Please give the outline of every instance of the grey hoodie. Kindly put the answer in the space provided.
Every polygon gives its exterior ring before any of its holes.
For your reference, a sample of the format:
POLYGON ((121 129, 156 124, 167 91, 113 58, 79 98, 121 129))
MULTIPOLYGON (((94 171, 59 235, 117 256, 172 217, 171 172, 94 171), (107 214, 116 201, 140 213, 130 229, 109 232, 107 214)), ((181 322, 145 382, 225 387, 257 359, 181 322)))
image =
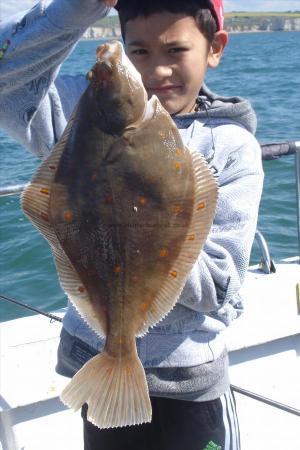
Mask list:
MULTIPOLYGON (((188 278, 177 304, 164 320, 151 329, 145 337, 137 340, 138 352, 146 371, 151 394, 178 398, 202 400, 219 397, 228 386, 226 349, 221 331, 242 313, 242 300, 239 293, 248 265, 256 224, 263 179, 260 148, 253 135, 256 128, 256 117, 248 102, 238 97, 226 98, 215 95, 204 86, 200 93, 200 110, 196 113, 173 117, 187 146, 200 152, 204 155, 218 180, 220 189, 215 219, 205 245, 188 278)), ((40 158, 46 156, 60 137, 75 105, 87 85, 85 76, 59 76, 59 66, 68 55, 87 26, 105 14, 108 9, 99 7, 99 0, 52 0, 38 3, 32 10, 0 25, 0 42, 10 40, 9 46, 0 62, 0 126, 40 158)), ((80 317, 73 306, 69 304, 64 320, 57 371, 70 377, 92 355, 103 348, 103 343, 96 334, 80 317)))

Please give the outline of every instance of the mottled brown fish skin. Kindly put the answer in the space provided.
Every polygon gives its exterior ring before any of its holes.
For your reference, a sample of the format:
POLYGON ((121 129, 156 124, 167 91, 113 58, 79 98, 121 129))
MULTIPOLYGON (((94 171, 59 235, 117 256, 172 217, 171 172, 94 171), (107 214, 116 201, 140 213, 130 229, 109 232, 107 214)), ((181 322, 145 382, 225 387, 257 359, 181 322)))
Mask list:
POLYGON ((149 102, 140 76, 125 56, 120 43, 116 41, 97 48, 97 61, 87 76, 91 83, 80 100, 60 141, 38 170, 23 196, 22 203, 24 210, 51 245, 62 286, 84 319, 101 335, 106 337, 104 351, 87 362, 72 379, 61 395, 61 400, 75 410, 88 403, 88 420, 101 428, 106 428, 138 424, 151 421, 151 404, 144 370, 137 354, 135 338, 143 335, 172 309, 184 285, 187 276, 197 258, 212 221, 216 200, 216 185, 212 175, 201 158, 192 154, 184 147, 177 129, 171 118, 154 96, 149 102))
MULTIPOLYGON (((126 83, 127 91, 117 83, 106 79, 114 76, 116 64, 113 60, 110 74, 105 71, 105 94, 108 99, 119 89, 118 105, 119 115, 114 115, 115 101, 106 104, 105 114, 110 118, 111 129, 118 130, 119 137, 106 132, 106 124, 97 116, 97 122, 90 120, 89 114, 93 114, 101 81, 95 79, 101 76, 103 63, 99 62, 94 70, 94 77, 90 87, 81 99, 74 125, 59 164, 52 189, 51 204, 51 217, 54 228, 63 248, 81 279, 96 313, 107 335, 106 350, 113 355, 130 353, 134 336, 139 333, 145 321, 145 317, 170 271, 173 264, 186 237, 186 231, 191 219, 194 194, 194 181, 191 175, 192 171, 190 154, 183 147, 178 131, 167 114, 163 113, 159 106, 151 121, 136 129, 127 129, 127 99, 132 97, 130 88, 126 83), (65 220, 65 211, 72 211, 72 220, 65 220)), ((138 93, 144 100, 144 92, 141 90, 134 95, 139 105, 138 93)), ((140 118, 137 113, 133 120, 140 118)))

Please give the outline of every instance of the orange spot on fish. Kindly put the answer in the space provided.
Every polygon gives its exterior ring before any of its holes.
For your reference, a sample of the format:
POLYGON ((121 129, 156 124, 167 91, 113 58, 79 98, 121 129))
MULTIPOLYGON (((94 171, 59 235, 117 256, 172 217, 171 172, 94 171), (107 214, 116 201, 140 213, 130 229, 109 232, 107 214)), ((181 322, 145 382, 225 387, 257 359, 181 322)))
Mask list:
POLYGON ((159 257, 164 257, 168 256, 169 253, 167 249, 161 249, 159 255, 161 256, 159 257))
POLYGON ((47 167, 51 170, 56 170, 57 166, 55 165, 50 165, 47 167))
POLYGON ((96 181, 98 177, 97 178, 97 173, 96 172, 92 172, 94 173, 91 175, 91 179, 94 183, 96 181))
POLYGON ((149 310, 150 306, 150 303, 148 302, 144 302, 140 305, 140 310, 143 312, 147 312, 145 311, 149 310))
POLYGON ((117 341, 119 345, 123 345, 124 343, 124 337, 120 335, 120 336, 117 337, 117 341))
POLYGON ((139 197, 139 203, 142 205, 146 204, 146 198, 144 197, 139 197))
POLYGON ((79 286, 78 288, 78 292, 83 293, 87 290, 82 286, 79 286))
POLYGON ((192 235, 187 235, 187 240, 191 241, 195 240, 195 234, 190 234, 192 235))
POLYGON ((200 202, 197 207, 197 210, 200 210, 205 209, 205 202, 200 202))
POLYGON ((183 153, 182 149, 178 148, 176 150, 176 155, 181 156, 183 153))
POLYGON ((181 167, 181 163, 176 162, 175 165, 175 167, 176 171, 180 171, 181 167))
POLYGON ((41 190, 40 188, 40 191, 42 194, 49 195, 50 191, 50 190, 46 188, 42 188, 41 190))
POLYGON ((172 208, 172 212, 175 214, 180 214, 183 210, 183 209, 180 205, 176 205, 172 208))
POLYGON ((72 222, 73 218, 73 214, 71 210, 66 210, 63 215, 63 217, 64 221, 69 223, 72 222))
POLYGON ((166 136, 166 135, 165 131, 161 130, 158 132, 158 133, 161 138, 165 138, 166 136))
POLYGON ((104 198, 104 203, 107 204, 112 204, 113 200, 112 195, 110 194, 106 194, 104 198))
POLYGON ((115 267, 114 272, 116 273, 120 273, 121 271, 121 265, 120 267, 119 265, 115 267))
POLYGON ((171 275, 173 278, 177 278, 177 271, 173 270, 174 271, 170 271, 169 275, 170 273, 170 277, 171 275))
POLYGON ((45 220, 45 221, 49 221, 49 217, 47 213, 41 212, 40 214, 41 218, 45 220))

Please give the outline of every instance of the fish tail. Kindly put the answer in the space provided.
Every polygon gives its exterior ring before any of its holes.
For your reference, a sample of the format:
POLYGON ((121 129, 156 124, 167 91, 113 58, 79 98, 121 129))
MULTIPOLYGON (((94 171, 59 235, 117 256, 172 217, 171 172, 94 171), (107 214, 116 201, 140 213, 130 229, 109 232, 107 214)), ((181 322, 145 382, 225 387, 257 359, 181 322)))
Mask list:
POLYGON ((99 428, 112 428, 140 424, 151 421, 152 411, 148 388, 144 370, 142 365, 137 355, 115 358, 113 358, 105 351, 90 360, 78 371, 70 382, 63 391, 61 395, 61 401, 74 410, 78 410, 84 403, 88 403, 88 412, 87 419, 99 428))

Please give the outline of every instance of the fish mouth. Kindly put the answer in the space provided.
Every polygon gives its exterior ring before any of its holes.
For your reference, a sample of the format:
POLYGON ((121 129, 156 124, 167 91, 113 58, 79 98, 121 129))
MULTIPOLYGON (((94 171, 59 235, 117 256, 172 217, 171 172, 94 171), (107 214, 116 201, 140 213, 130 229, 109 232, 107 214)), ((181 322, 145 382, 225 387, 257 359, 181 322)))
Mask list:
POLYGON ((122 62, 122 51, 123 49, 121 44, 117 41, 111 41, 110 43, 106 43, 99 46, 96 50, 96 59, 97 63, 100 63, 104 61, 109 61, 113 60, 122 62))
POLYGON ((87 78, 95 89, 102 87, 106 87, 106 83, 109 79, 113 77, 114 73, 114 66, 115 68, 117 63, 121 58, 121 51, 116 41, 111 43, 106 43, 98 47, 96 51, 96 62, 91 70, 87 74, 87 78))

